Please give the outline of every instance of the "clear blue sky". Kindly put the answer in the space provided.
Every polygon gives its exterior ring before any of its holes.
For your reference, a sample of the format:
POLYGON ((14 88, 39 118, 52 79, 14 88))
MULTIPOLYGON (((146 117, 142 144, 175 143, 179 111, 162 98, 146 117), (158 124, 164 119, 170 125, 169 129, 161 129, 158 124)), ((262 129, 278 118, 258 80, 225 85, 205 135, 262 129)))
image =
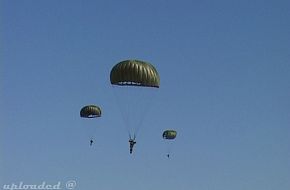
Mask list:
POLYGON ((290 184, 290 3, 286 0, 268 1, 248 0, 238 1, 229 0, 211 1, 171 1, 159 0, 93 1, 57 0, 25 1, 1 0, 0 7, 0 146, 0 185, 21 182, 38 184, 44 181, 52 183, 75 179, 79 190, 93 189, 104 190, 123 189, 146 190, 151 189, 186 190, 290 190, 290 184), (133 156, 129 155, 126 130, 109 81, 110 70, 116 63, 126 59, 139 59, 152 62, 160 73, 161 85, 154 104, 144 119, 137 145, 133 156), (80 107, 87 104, 95 104, 101 106, 103 113, 102 119, 89 121, 96 126, 96 141, 94 147, 89 147, 86 124, 79 116, 80 107), (161 138, 162 131, 168 128, 178 129, 178 135, 173 148, 172 159, 165 158, 165 145, 161 138))

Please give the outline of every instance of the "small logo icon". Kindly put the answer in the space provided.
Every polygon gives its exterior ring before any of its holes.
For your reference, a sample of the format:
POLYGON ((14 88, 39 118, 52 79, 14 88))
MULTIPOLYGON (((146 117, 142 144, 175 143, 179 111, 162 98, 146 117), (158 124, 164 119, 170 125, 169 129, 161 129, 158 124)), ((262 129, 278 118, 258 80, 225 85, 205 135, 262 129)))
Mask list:
POLYGON ((73 190, 71 189, 75 189, 77 184, 75 180, 70 180, 66 182, 66 189, 73 190))

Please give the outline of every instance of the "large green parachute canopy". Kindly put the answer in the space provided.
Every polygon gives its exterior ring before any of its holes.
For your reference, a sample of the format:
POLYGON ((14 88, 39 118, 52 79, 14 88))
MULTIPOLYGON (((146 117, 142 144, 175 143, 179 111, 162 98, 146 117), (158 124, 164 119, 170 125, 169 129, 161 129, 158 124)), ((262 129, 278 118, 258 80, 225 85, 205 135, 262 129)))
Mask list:
POLYGON ((80 113, 80 117, 88 118, 92 118, 101 117, 101 111, 100 107, 93 105, 86 105, 88 106, 84 106, 81 110, 80 113))
POLYGON ((159 88, 160 82, 159 74, 158 73, 154 66, 149 63, 143 61, 137 60, 125 60, 115 65, 112 69, 110 75, 110 80, 112 85, 118 85, 135 86, 150 87, 154 87, 159 88))
POLYGON ((167 139, 171 140, 176 138, 177 132, 174 130, 166 130, 164 131, 162 137, 163 135, 163 139, 167 139))

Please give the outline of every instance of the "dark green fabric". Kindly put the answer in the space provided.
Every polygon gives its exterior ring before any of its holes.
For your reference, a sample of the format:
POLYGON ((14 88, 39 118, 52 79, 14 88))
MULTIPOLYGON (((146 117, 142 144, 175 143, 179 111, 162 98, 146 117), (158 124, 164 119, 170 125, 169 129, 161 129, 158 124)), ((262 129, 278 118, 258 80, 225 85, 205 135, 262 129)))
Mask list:
POLYGON ((158 73, 154 66, 149 63, 143 61, 137 60, 127 60, 119 63, 115 65, 112 69, 110 74, 110 78, 111 84, 116 85, 139 86, 150 87, 154 87, 159 88, 160 82, 159 74, 158 73))
POLYGON ((84 107, 83 107, 80 112, 80 116, 86 118, 90 118, 101 117, 101 111, 100 107, 93 105, 88 105, 84 107))
POLYGON ((167 130, 165 131, 164 131, 162 136, 163 136, 164 139, 175 139, 177 134, 177 132, 173 130, 167 130))

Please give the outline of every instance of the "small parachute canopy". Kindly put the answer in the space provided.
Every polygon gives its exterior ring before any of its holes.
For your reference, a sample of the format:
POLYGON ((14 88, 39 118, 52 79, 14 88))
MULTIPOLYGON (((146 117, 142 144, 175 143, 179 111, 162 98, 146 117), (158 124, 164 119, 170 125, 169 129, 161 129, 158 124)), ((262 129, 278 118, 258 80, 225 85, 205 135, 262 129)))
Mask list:
POLYGON ((110 80, 112 85, 120 85, 131 86, 152 87, 159 88, 160 82, 159 74, 158 73, 154 66, 149 63, 143 61, 137 60, 125 60, 115 65, 112 69, 110 75, 110 80))
POLYGON ((84 106, 81 110, 80 113, 80 117, 87 118, 92 118, 101 117, 101 111, 100 107, 93 105, 86 105, 88 106, 84 106))
POLYGON ((167 139, 171 140, 176 138, 177 132, 174 130, 166 130, 164 131, 162 137, 163 135, 163 139, 167 139))

